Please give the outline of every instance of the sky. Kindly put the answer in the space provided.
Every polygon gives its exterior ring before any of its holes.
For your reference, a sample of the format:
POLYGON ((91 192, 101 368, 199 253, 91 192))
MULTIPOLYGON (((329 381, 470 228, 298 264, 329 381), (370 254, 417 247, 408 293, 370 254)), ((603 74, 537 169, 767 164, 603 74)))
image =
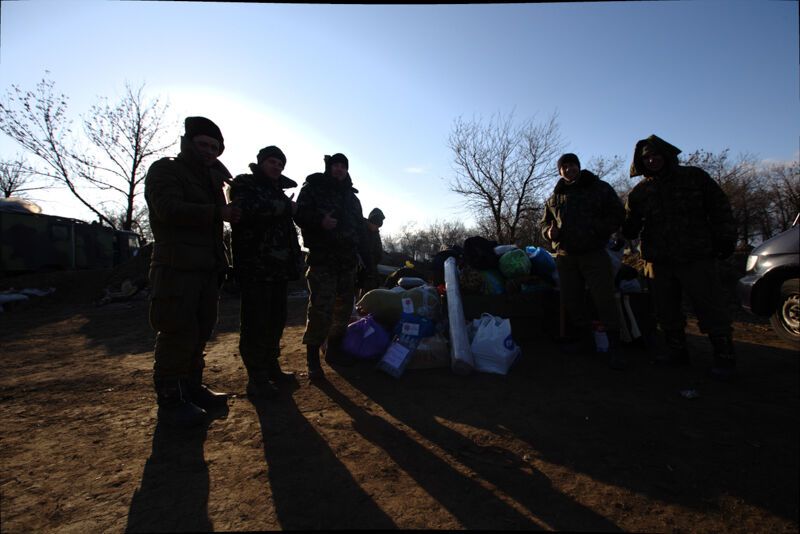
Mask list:
MULTIPOLYGON (((454 174, 453 155, 446 143, 456 119, 485 120, 498 115, 543 122, 555 113, 565 148, 587 162, 594 156, 621 156, 628 166, 636 141, 655 133, 688 153, 699 149, 751 154, 766 161, 798 160, 800 148, 800 65, 797 1, 712 1, 409 5, 329 5, 267 3, 46 1, 0 2, 0 95, 15 85, 32 90, 47 70, 58 91, 67 95, 74 128, 98 97, 120 98, 127 82, 167 101, 176 141, 187 115, 204 115, 220 125, 227 146, 220 159, 234 175, 246 172, 261 147, 275 144, 288 156, 284 174, 301 184, 307 175, 323 170, 323 155, 343 152, 350 160, 350 173, 366 213, 378 206, 386 214, 383 234, 393 234, 408 222, 423 226, 437 220, 475 221, 462 199, 447 187, 454 174)), ((92 214, 62 190, 31 192, 46 213, 92 220, 92 214)), ((10 159, 24 151, 0 132, 0 159, 10 159)))

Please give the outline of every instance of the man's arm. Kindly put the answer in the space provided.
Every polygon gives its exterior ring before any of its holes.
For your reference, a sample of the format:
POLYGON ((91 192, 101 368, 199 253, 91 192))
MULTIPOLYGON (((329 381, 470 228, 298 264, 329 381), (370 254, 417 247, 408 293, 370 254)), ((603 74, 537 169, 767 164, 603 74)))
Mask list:
POLYGON ((207 227, 212 225, 215 220, 222 217, 220 207, 213 204, 203 204, 191 203, 184 200, 183 188, 171 162, 155 162, 149 170, 145 180, 145 195, 148 201, 150 209, 158 219, 180 226, 199 227, 207 227))
POLYGON ((262 196, 258 188, 244 177, 237 177, 233 182, 230 191, 231 202, 242 210, 240 222, 244 224, 251 224, 266 223, 276 218, 291 214, 292 206, 292 201, 284 196, 272 199, 267 199, 262 196))

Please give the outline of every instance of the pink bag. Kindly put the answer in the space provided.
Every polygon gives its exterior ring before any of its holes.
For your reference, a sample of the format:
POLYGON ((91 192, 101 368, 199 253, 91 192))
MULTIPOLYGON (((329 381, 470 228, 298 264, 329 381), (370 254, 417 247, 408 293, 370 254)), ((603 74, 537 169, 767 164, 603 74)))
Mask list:
POLYGON ((376 359, 384 354, 391 341, 391 336, 370 314, 349 325, 342 342, 342 346, 343 350, 355 358, 362 359, 376 359))

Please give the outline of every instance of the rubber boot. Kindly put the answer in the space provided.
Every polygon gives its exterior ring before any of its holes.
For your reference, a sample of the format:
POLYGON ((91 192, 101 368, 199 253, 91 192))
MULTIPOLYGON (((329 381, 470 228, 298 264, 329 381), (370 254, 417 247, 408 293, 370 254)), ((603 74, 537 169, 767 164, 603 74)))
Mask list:
POLYGON ((284 372, 281 368, 278 358, 277 357, 269 360, 268 365, 269 378, 276 384, 284 384, 296 381, 295 373, 288 372, 284 372))
POLYGON ((324 379, 324 372, 320 363, 320 353, 319 355, 320 347, 317 345, 307 345, 307 357, 308 375, 310 380, 319 380, 324 379))
POLYGON ((158 379, 154 382, 157 396, 158 410, 157 417, 159 422, 175 428, 190 428, 204 423, 208 412, 191 402, 188 394, 189 386, 187 379, 174 378, 168 380, 158 379))
POLYGON ((355 365, 356 362, 354 358, 342 349, 342 337, 333 337, 328 338, 327 347, 325 354, 325 361, 330 365, 339 365, 347 367, 355 365))
POLYGON ((731 334, 721 336, 709 336, 714 352, 713 359, 713 365, 710 372, 711 377, 723 381, 730 381, 736 375, 736 361, 734 353, 733 343, 731 334))
POLYGON ((688 365, 690 362, 689 353, 686 344, 685 332, 681 330, 664 331, 664 340, 666 348, 658 351, 655 358, 654 363, 661 365, 678 366, 688 365))
POLYGON ((190 376, 189 387, 189 396, 191 402, 204 410, 213 416, 227 414, 228 409, 227 402, 228 394, 215 392, 202 383, 203 369, 199 368, 194 370, 190 376))

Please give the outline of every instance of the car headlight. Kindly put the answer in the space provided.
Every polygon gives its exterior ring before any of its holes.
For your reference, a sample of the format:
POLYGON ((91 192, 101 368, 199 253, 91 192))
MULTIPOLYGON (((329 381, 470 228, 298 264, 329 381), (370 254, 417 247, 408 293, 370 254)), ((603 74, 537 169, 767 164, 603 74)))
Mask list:
POLYGON ((756 266, 759 258, 757 255, 749 255, 747 259, 746 266, 746 272, 749 272, 755 269, 756 266))

